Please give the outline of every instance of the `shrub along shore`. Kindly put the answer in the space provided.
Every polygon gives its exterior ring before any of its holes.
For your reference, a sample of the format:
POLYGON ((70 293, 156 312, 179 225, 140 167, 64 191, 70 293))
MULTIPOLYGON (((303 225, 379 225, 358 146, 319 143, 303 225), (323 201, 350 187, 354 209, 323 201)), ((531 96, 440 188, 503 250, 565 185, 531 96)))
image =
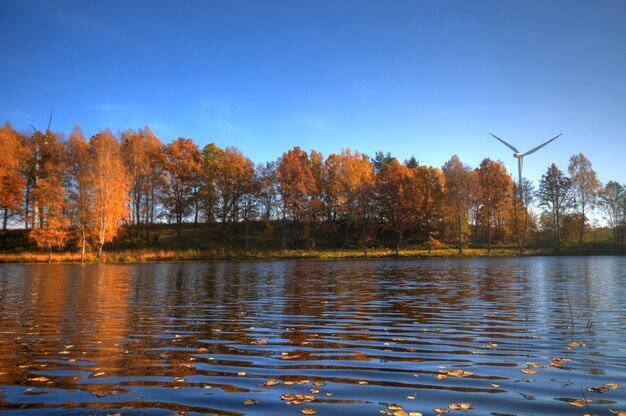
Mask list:
MULTIPOLYGON (((626 255, 626 248, 616 249, 606 241, 606 237, 598 232, 594 240, 581 247, 573 244, 561 248, 557 251, 551 246, 527 246, 522 254, 517 245, 492 245, 491 250, 484 246, 464 247, 461 256, 457 247, 448 245, 428 248, 427 244, 416 239, 407 239, 396 255, 392 235, 370 241, 365 252, 362 246, 355 244, 345 247, 341 238, 318 239, 316 247, 307 246, 304 240, 285 249, 280 248, 280 233, 266 238, 251 238, 247 249, 243 241, 235 240, 235 236, 244 233, 236 229, 214 230, 209 234, 205 225, 185 224, 182 229, 182 239, 176 238, 176 229, 174 225, 162 224, 140 232, 129 228, 113 242, 106 245, 100 260, 95 250, 87 250, 85 258, 85 263, 133 263, 232 260, 250 260, 315 259, 325 260, 356 259, 463 257, 498 257, 564 255, 626 255)), ((39 249, 29 238, 26 230, 15 229, 7 231, 5 243, 0 244, 0 263, 81 263, 80 247, 68 246, 61 250, 53 250, 51 254, 46 250, 39 249)), ((259 236, 261 232, 250 233, 259 236)))

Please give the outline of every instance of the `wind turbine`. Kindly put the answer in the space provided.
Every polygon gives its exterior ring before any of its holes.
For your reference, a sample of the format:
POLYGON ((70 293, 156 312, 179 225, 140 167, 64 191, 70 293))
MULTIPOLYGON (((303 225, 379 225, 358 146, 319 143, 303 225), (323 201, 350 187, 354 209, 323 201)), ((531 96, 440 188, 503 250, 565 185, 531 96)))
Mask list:
POLYGON ((533 153, 545 146, 559 137, 564 133, 562 133, 549 140, 538 146, 524 153, 520 152, 517 148, 491 133, 488 133, 493 137, 501 142, 515 152, 513 156, 518 159, 518 168, 519 184, 519 188, 520 198, 522 198, 522 177, 523 161, 524 157, 533 153))

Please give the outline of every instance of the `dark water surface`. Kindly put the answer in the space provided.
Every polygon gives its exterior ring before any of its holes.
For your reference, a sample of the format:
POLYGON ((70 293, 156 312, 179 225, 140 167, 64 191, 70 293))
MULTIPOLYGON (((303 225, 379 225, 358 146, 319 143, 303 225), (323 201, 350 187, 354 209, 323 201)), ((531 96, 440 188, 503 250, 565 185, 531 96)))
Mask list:
POLYGON ((300 415, 305 408, 320 415, 436 414, 434 408, 448 409, 448 414, 582 415, 589 412, 582 401, 584 394, 594 415, 611 415, 613 411, 626 411, 626 386, 626 257, 544 258, 456 259, 397 261, 308 261, 126 265, 0 265, 0 414, 139 415, 207 414, 230 415, 300 415), (470 411, 450 410, 449 404, 472 403, 470 411))

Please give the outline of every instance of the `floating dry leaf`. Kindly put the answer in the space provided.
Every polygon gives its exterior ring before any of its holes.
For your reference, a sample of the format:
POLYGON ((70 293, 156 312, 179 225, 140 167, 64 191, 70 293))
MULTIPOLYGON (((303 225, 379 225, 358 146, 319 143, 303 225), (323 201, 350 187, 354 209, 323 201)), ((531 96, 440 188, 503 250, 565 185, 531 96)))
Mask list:
POLYGON ((500 384, 492 383, 491 382, 490 386, 495 388, 499 388, 500 386, 500 384))
POLYGON ((285 394, 281 396, 281 400, 287 401, 288 403, 297 405, 313 401, 316 398, 312 395, 294 394, 285 394))
POLYGON ((449 376, 461 378, 471 376, 475 374, 474 372, 468 371, 464 371, 459 369, 457 370, 448 370, 444 373, 449 376))
POLYGON ((608 391, 609 391, 609 387, 602 385, 604 386, 595 386, 589 387, 588 386, 587 391, 597 393, 602 393, 608 391))
POLYGON ((252 399, 250 399, 243 401, 243 404, 246 405, 254 405, 260 403, 260 401, 252 399))
POLYGON ((395 404, 391 404, 390 406, 389 404, 387 408, 390 410, 401 410, 403 409, 402 406, 397 405, 395 404))
POLYGON ((236 374, 239 376, 246 376, 248 373, 244 371, 241 371, 236 374))
POLYGON ((415 400, 416 398, 416 396, 414 395, 409 395, 408 394, 407 399, 411 400, 415 400))
POLYGON ((453 403, 447 406, 453 410, 469 410, 473 409, 473 407, 471 403, 453 403))
POLYGON ((366 385, 370 383, 369 382, 361 380, 362 381, 358 381, 358 384, 362 385, 366 385))
POLYGON ((310 391, 313 394, 317 394, 321 391, 319 389, 311 388, 310 391))
POLYGON ((555 357, 551 359, 551 361, 550 366, 559 368, 563 366, 565 362, 572 361, 570 360, 572 359, 555 357))
POLYGON ((439 373, 438 375, 437 373, 437 378, 440 380, 446 379, 448 376, 445 374, 439 373))
POLYGON ((579 407, 581 408, 586 406, 586 404, 591 403, 593 403, 593 400, 587 399, 578 399, 569 402, 570 405, 575 407, 579 407))
POLYGON ((313 415, 317 413, 317 410, 313 408, 303 408, 301 411, 302 414, 309 415, 313 415))
POLYGON ((271 379, 273 380, 266 380, 263 384, 264 386, 269 387, 274 386, 280 384, 280 382, 279 380, 275 380, 271 379))
POLYGON ((621 385, 614 383, 606 383, 604 384, 612 389, 622 389, 623 387, 621 385))
POLYGON ((626 411, 622 410, 616 410, 608 409, 611 413, 616 415, 619 416, 626 416, 626 411))
POLYGON ((313 386, 323 386, 327 384, 323 381, 315 381, 311 384, 313 384, 313 386))
POLYGON ((536 371, 529 368, 523 368, 525 369, 521 369, 520 371, 525 374, 536 374, 536 371))
POLYGON ((36 377, 27 379, 30 381, 43 382, 45 382, 49 380, 47 377, 40 376, 42 377, 36 377))
POLYGON ((434 411, 439 414, 443 414, 448 412, 448 409, 440 408, 435 408, 434 411))

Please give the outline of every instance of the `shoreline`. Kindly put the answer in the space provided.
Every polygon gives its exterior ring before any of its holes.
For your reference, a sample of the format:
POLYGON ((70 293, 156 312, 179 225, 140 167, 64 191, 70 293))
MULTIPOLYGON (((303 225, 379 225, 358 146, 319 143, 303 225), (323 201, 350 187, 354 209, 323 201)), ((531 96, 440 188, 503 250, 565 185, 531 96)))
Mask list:
MULTIPOLYGON (((583 256, 626 255, 626 251, 613 249, 563 248, 558 253, 551 248, 527 248, 524 253, 520 253, 518 248, 505 247, 507 248, 493 248, 491 252, 483 248, 466 248, 460 256, 457 249, 436 249, 429 253, 427 249, 415 248, 407 248, 399 251, 399 256, 395 256, 395 251, 388 248, 371 248, 366 257, 361 249, 305 250, 233 250, 217 249, 209 250, 187 249, 173 249, 155 250, 145 249, 123 250, 104 252, 102 262, 93 253, 87 254, 85 263, 122 264, 134 264, 168 262, 238 261, 320 260, 399 259, 436 258, 491 258, 547 256, 583 256)), ((39 264, 43 263, 60 264, 81 264, 80 252, 54 252, 49 262, 47 253, 29 251, 16 253, 0 253, 0 264, 39 264)))

